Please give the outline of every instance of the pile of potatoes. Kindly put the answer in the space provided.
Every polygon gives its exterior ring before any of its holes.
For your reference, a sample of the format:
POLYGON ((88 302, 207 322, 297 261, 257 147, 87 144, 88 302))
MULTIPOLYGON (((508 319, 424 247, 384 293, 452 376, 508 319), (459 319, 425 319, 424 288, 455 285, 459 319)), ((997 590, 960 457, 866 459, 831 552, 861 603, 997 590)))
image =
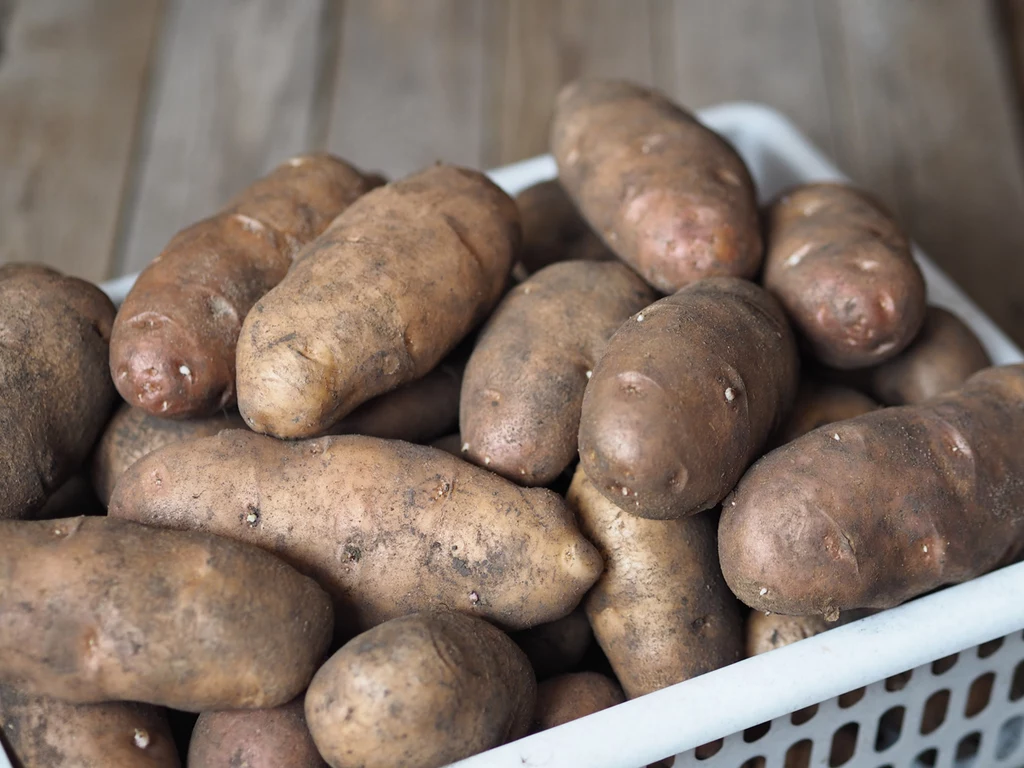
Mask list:
POLYGON ((1024 551, 1024 366, 995 367, 961 319, 926 302, 924 281, 900 226, 871 196, 843 184, 811 184, 787 191, 761 210, 748 169, 729 143, 659 93, 626 82, 589 80, 569 84, 558 97, 550 138, 559 176, 511 198, 480 172, 441 164, 389 183, 327 154, 292 157, 208 218, 181 231, 142 274, 118 310, 97 287, 35 265, 0 266, 0 739, 22 766, 179 766, 251 766, 433 768, 646 694, 1011 562, 1024 551))

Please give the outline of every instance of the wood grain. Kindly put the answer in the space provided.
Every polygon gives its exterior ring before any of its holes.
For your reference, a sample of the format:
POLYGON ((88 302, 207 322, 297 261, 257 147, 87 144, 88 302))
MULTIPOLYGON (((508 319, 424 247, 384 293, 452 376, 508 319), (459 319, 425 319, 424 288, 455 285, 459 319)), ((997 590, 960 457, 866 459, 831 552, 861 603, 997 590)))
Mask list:
POLYGON ((1024 342, 1024 215, 1024 160, 1019 143, 1019 120, 1008 72, 1002 59, 996 22, 991 4, 956 0, 840 0, 817 5, 833 115, 835 153, 840 164, 861 184, 880 195, 892 208, 914 238, 1017 342, 1024 342))
POLYGON ((161 9, 159 0, 23 0, 3 3, 6 26, 0 58, 0 262, 23 261, 42 262, 86 279, 101 280, 109 276, 121 200, 126 184, 140 106, 143 101, 149 55, 161 9))
POLYGON ((490 132, 486 157, 487 165, 505 164, 548 151, 548 130, 556 95, 564 84, 582 76, 623 78, 647 84, 654 84, 655 68, 650 3, 645 0, 627 3, 616 0, 504 0, 490 25, 488 51, 501 63, 493 68, 490 132))
POLYGON ((359 1, 345 4, 331 116, 328 147, 360 167, 382 171, 392 177, 405 175, 439 160, 477 167, 481 164, 484 137, 483 102, 486 56, 483 31, 489 4, 471 0, 377 0, 373 2, 359 1))
POLYGON ((321 0, 291 0, 288 4, 274 0, 177 0, 165 21, 146 122, 134 201, 125 216, 126 224, 119 267, 125 272, 136 271, 153 259, 177 230, 211 214, 247 184, 289 156, 309 146, 319 60, 321 0))

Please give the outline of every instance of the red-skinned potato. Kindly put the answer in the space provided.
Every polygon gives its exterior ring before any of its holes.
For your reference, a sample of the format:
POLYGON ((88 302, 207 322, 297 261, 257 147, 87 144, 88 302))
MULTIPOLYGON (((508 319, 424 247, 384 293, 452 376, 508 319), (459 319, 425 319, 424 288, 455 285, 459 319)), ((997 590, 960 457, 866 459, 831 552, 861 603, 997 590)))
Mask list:
POLYGON ((914 406, 883 409, 813 431, 761 458, 746 474, 724 505, 718 537, 722 570, 731 589, 745 603, 758 610, 793 615, 820 615, 833 620, 841 611, 856 608, 887 608, 943 585, 968 580, 1008 560, 1024 546, 1024 456, 1016 438, 1024 432, 1024 365, 985 369, 969 379, 961 389, 914 406))
POLYGON ((533 731, 546 730, 625 702, 625 696, 619 684, 607 676, 594 672, 581 672, 561 675, 538 684, 533 731))
POLYGON ((745 164, 728 142, 660 93, 632 83, 597 79, 571 82, 559 94, 552 123, 551 148, 558 165, 560 181, 591 226, 598 232, 615 253, 654 287, 667 294, 704 277, 724 275, 753 278, 762 262, 762 243, 753 183, 745 164))
POLYGON ((116 395, 106 369, 109 336, 114 316, 114 305, 96 286, 40 265, 0 264, 0 384, 5 395, 0 400, 0 520, 35 516, 50 497, 82 466, 109 417, 116 395))
POLYGON ((0 681, 31 695, 50 696, 79 704, 128 699, 188 710, 273 707, 289 701, 304 689, 330 642, 333 617, 329 598, 316 584, 270 554, 243 544, 204 533, 161 530, 110 517, 77 518, 49 521, 0 521, 0 681))
POLYGON ((318 752, 306 725, 304 709, 304 695, 287 704, 271 709, 205 712, 198 718, 192 733, 188 754, 188 768, 283 768, 326 768, 326 764, 318 752))
POLYGON ((51 698, 25 695, 9 685, 0 685, 0 741, 11 749, 10 757, 19 768, 180 768, 181 764, 171 734, 165 711, 156 706, 127 702, 112 702, 89 704, 74 704, 51 698))
POLYGON ((125 472, 111 499, 108 514, 156 526, 203 531, 237 539, 270 550, 318 580, 334 596, 340 631, 350 635, 397 616, 441 606, 478 615, 509 629, 522 629, 558 619, 571 611, 600 574, 603 562, 594 547, 582 537, 562 498, 546 489, 525 489, 435 448, 360 436, 333 436, 289 443, 246 431, 226 431, 215 437, 166 447, 145 457, 125 472))
POLYGON ((821 363, 844 370, 871 366, 896 355, 910 343, 920 329, 925 315, 925 286, 923 276, 911 254, 909 242, 890 215, 878 203, 863 192, 842 184, 820 183, 800 186, 780 196, 768 209, 767 248, 763 277, 764 286, 781 301, 794 325, 821 363))
POLYGON ((580 463, 597 489, 626 512, 649 519, 674 519, 712 508, 728 493, 786 415, 796 392, 799 366, 794 339, 780 307, 772 297, 753 283, 735 278, 707 278, 653 304, 628 319, 612 337, 587 386, 583 402, 579 436, 580 463))
POLYGON ((286 439, 322 434, 365 401, 426 375, 489 313, 503 293, 521 237, 516 203, 482 173, 445 165, 438 165, 368 193, 337 218, 323 235, 301 252, 285 279, 256 304, 243 325, 237 351, 239 411, 252 429, 286 439))
POLYGON ((535 706, 536 684, 526 656, 505 634, 480 619, 451 612, 431 612, 399 617, 357 636, 333 655, 315 675, 305 698, 306 719, 318 749, 333 768, 437 768, 526 735, 535 706))
POLYGON ((631 315, 654 301, 657 295, 634 273, 619 261, 601 262, 568 261, 546 267, 515 288, 505 297, 481 333, 467 365, 462 387, 459 411, 465 458, 523 485, 548 485, 576 458, 581 406, 587 383, 612 334, 631 315))
POLYGON ((615 255, 585 221, 557 179, 552 179, 532 185, 518 194, 515 199, 521 216, 523 239, 519 262, 528 276, 554 263, 569 260, 604 261, 615 259, 615 255))
POLYGON ((220 212, 177 233, 159 256, 141 273, 118 312, 111 339, 110 374, 125 401, 158 416, 179 418, 210 416, 235 402, 235 349, 243 319, 256 301, 285 276, 297 251, 320 234, 337 215, 382 180, 367 176, 339 159, 326 154, 295 156, 249 186, 220 212))

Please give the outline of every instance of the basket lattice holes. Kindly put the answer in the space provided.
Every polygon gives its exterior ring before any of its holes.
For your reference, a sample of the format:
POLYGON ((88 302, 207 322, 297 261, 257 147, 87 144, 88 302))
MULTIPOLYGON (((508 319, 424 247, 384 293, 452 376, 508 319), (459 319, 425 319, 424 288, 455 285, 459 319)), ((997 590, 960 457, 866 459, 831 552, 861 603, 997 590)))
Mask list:
POLYGON ((787 715, 676 756, 674 768, 917 768, 1024 768, 1024 633, 1015 633, 787 715))

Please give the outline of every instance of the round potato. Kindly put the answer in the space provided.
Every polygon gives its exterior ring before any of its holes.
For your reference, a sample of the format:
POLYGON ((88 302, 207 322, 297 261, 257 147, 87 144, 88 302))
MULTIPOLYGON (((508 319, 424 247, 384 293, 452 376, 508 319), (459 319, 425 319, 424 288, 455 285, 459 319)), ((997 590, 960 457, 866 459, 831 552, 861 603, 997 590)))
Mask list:
POLYGON ((746 604, 758 610, 791 615, 819 615, 834 621, 841 611, 857 608, 887 608, 943 585, 968 580, 1018 555, 1024 545, 1024 456, 1016 440, 1024 431, 1024 365, 985 369, 971 377, 961 389, 917 405, 879 410, 810 432, 757 461, 723 505, 719 534, 720 563, 730 588, 746 604))
POLYGON ((533 731, 546 730, 625 702, 625 697, 618 683, 604 675, 594 672, 580 672, 557 676, 539 684, 533 722, 533 731))
POLYGON ((304 699, 306 716, 315 744, 332 768, 436 768, 526 735, 535 706, 536 682, 525 655, 506 635, 482 620, 452 612, 416 613, 389 621, 354 638, 331 657, 316 674, 304 699))
POLYGON ((579 436, 580 462, 598 491, 630 514, 653 519, 674 519, 712 508, 730 491, 787 413, 797 390, 799 361, 793 336, 777 302, 757 285, 737 278, 707 278, 653 304, 630 318, 612 337, 588 384, 583 402, 579 436))
POLYGON ((775 445, 781 445, 789 442, 806 433, 825 425, 851 418, 875 410, 879 407, 872 399, 856 390, 839 385, 822 384, 804 379, 800 384, 793 408, 788 418, 776 433, 773 441, 775 445))
POLYGON ((560 180, 586 219, 617 255, 656 288, 667 294, 699 279, 712 276, 753 277, 759 269, 763 253, 754 185, 746 166, 729 143, 658 92, 630 83, 611 80, 580 80, 565 86, 557 98, 551 133, 551 148, 558 165, 560 180))
POLYGON ((519 193, 515 199, 520 212, 523 237, 519 260, 528 276, 554 263, 569 260, 604 261, 615 259, 615 255, 593 231, 582 217, 558 180, 553 179, 532 185, 519 193))
POLYGON ((296 262, 282 282, 257 303, 243 325, 237 351, 239 411, 252 429, 286 439, 320 435, 364 402, 426 375, 490 312, 503 293, 521 237, 518 211, 513 200, 481 173, 452 166, 437 165, 365 195, 336 219, 325 233, 296 256, 296 262))
POLYGON ((800 186, 782 195, 768 210, 768 244, 763 277, 764 286, 780 300, 797 329, 821 363, 840 369, 861 368, 874 365, 899 353, 914 339, 925 317, 925 286, 923 276, 912 256, 909 242, 890 215, 865 193, 842 184, 822 183, 800 186))
POLYGON ((430 608, 445 607, 480 615, 508 629, 523 629, 568 615, 602 571, 602 560, 593 546, 583 538, 562 498, 546 489, 525 489, 435 448, 360 436, 333 436, 289 443, 246 431, 228 431, 212 438, 166 447, 140 460, 125 473, 111 500, 108 514, 152 525, 214 533, 266 548, 314 577, 334 596, 340 631, 353 634, 395 617, 430 608))
POLYGON ((460 427, 466 458, 523 485, 548 485, 577 457, 577 438, 583 397, 587 383, 612 334, 630 315, 655 301, 656 295, 634 272, 619 262, 569 261, 546 267, 510 292, 502 301, 480 336, 467 365, 461 393, 460 427))
POLYGON ((628 698, 635 698, 729 664, 742 658, 743 634, 740 607, 723 580, 717 559, 714 515, 710 513, 671 521, 647 520, 625 514, 601 495, 582 469, 578 467, 566 498, 576 513, 584 534, 597 545, 607 563, 604 572, 584 600, 584 607, 595 636, 628 698))
POLYGON ((326 768, 326 764, 318 752, 306 725, 304 709, 304 697, 300 696, 288 704, 271 709, 239 710, 202 713, 197 721, 190 741, 188 755, 188 768, 283 768, 326 768))
POLYGON ((112 419, 98 444, 92 459, 91 477, 94 489, 101 502, 106 505, 117 481, 126 469, 139 459, 156 449, 175 442, 183 442, 218 434, 222 429, 244 428, 245 424, 236 412, 220 413, 204 419, 172 420, 153 416, 144 410, 123 404, 112 419))
POLYGON ((578 608, 563 618, 512 634, 511 637, 526 654, 539 680, 571 671, 582 662, 592 642, 593 634, 585 613, 582 608, 578 608))
POLYGON ((940 307, 929 306, 922 329, 911 345, 898 355, 872 369, 869 375, 869 386, 874 395, 886 405, 901 405, 918 403, 959 387, 974 373, 992 364, 984 347, 967 325, 956 315, 940 307))
POLYGON ((130 702, 112 702, 89 704, 74 704, 47 697, 25 695, 9 685, 0 685, 0 740, 10 748, 15 765, 21 768, 179 768, 181 764, 173 741, 165 712, 162 708, 130 702))
POLYGON ((272 707, 288 702, 304 689, 331 640, 332 611, 328 596, 313 582, 273 556, 254 547, 203 533, 158 530, 120 519, 80 517, 44 522, 0 521, 0 683, 10 683, 28 694, 50 696, 77 703, 127 700, 161 704, 183 710, 272 707))
POLYGON ((83 465, 104 427, 117 397, 107 371, 108 342, 114 317, 114 305, 96 286, 38 265, 9 264, 0 266, 0 415, 0 490, 0 520, 34 516, 51 496, 83 465))

